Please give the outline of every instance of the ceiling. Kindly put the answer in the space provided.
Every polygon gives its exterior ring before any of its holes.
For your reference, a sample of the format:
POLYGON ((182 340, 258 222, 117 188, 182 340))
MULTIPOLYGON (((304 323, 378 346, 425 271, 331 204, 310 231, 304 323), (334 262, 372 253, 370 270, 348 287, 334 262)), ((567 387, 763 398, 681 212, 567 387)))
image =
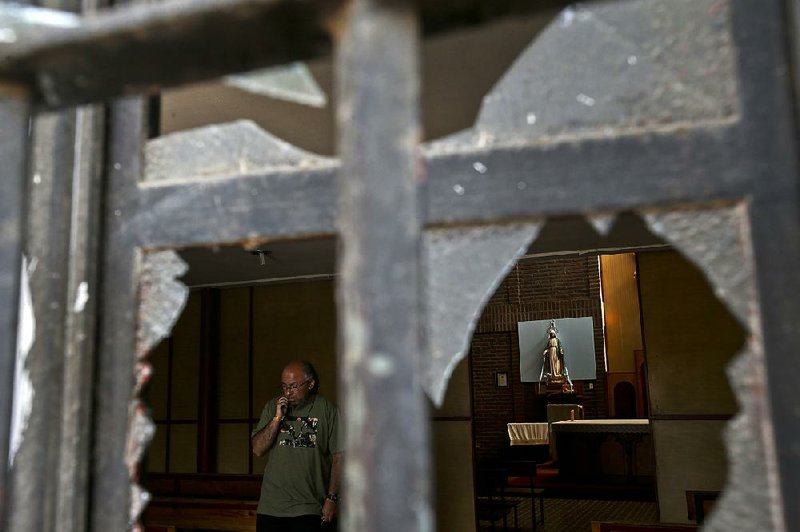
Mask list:
MULTIPOLYGON (((321 239, 271 242, 260 247, 265 253, 263 266, 260 256, 239 246, 220 246, 180 250, 180 254, 190 267, 182 281, 189 286, 219 286, 273 282, 289 282, 333 277, 336 270, 336 240, 332 238, 321 239)), ((663 241, 648 231, 639 217, 631 213, 621 213, 607 235, 599 235, 584 218, 577 216, 560 217, 549 220, 525 255, 533 256, 555 254, 596 253, 613 253, 666 245, 663 241)))
POLYGON ((249 284, 257 282, 282 282, 329 277, 336 271, 336 240, 332 238, 323 239, 273 242, 260 247, 265 253, 263 266, 260 256, 239 246, 218 246, 210 248, 193 248, 181 250, 180 254, 190 267, 182 281, 189 286, 218 286, 236 284, 249 284))

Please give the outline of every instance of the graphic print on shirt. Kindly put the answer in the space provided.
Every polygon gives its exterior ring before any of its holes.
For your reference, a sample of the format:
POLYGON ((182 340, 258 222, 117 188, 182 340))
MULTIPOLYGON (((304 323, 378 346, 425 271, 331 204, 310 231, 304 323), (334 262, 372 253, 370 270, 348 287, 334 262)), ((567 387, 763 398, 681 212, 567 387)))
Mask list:
POLYGON ((281 439, 278 445, 300 448, 311 448, 316 447, 319 418, 305 417, 286 419, 281 423, 281 439))

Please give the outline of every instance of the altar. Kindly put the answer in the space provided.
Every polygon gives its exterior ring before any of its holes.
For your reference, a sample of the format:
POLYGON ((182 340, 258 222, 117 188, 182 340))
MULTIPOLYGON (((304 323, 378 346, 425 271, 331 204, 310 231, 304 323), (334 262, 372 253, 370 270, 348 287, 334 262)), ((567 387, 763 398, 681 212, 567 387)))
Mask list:
POLYGON ((552 433, 557 448, 559 476, 588 481, 635 483, 651 482, 654 471, 652 440, 649 419, 584 419, 571 421, 561 421, 552 423, 552 433))
POLYGON ((510 446, 521 445, 549 445, 549 425, 546 421, 540 423, 508 423, 507 427, 509 438, 510 446))
POLYGON ((536 423, 508 423, 507 427, 509 439, 509 458, 513 460, 524 460, 533 461, 541 463, 547 459, 550 440, 550 434, 549 425, 546 421, 536 423))

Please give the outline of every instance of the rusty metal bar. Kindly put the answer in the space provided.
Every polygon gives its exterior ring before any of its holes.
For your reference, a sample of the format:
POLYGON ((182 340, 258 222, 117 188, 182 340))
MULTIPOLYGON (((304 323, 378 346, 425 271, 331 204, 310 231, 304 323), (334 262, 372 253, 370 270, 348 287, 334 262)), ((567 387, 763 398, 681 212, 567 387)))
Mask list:
POLYGON ((292 1, 284 0, 174 0, 169 2, 125 6, 83 18, 78 26, 20 35, 18 41, 3 45, 3 58, 0 62, 0 79, 20 83, 34 88, 34 103, 49 108, 100 101, 123 95, 144 92, 162 87, 196 81, 239 71, 313 57, 330 48, 325 19, 341 4, 341 0, 292 1))
MULTIPOLYGON (((301 2, 282 0, 171 0, 166 2, 124 6, 84 18, 74 27, 22 34, 15 42, 3 44, 0 65, 0 79, 24 84, 34 88, 33 104, 47 109, 106 100, 261 67, 317 57, 330 52, 329 31, 336 28, 339 9, 346 4, 346 0, 310 0, 301 2)), ((441 32, 518 12, 548 9, 565 2, 551 0, 535 3, 522 0, 476 1, 443 6, 440 1, 421 1, 429 32, 441 32)))
MULTIPOLYGON (((479 222, 607 210, 623 210, 648 205, 712 201, 746 197, 755 184, 755 174, 748 170, 752 156, 734 125, 695 129, 680 135, 652 135, 583 140, 580 144, 570 143, 489 148, 466 146, 456 153, 430 153, 424 158, 429 192, 420 200, 425 225, 479 222), (485 174, 474 170, 478 162, 485 174)), ((201 181, 167 183, 142 187, 127 230, 143 244, 160 247, 197 245, 202 243, 234 241, 250 234, 268 234, 277 237, 332 235, 335 231, 336 208, 334 182, 340 166, 334 165, 314 170, 283 171, 201 181), (197 218, 197 210, 206 214, 197 218)))
POLYGON ((28 259, 30 291, 33 315, 35 319, 35 335, 25 363, 25 369, 33 391, 23 442, 17 454, 13 471, 9 522, 11 530, 55 530, 55 508, 58 483, 52 481, 54 471, 59 471, 62 410, 65 326, 67 312, 66 305, 73 168, 74 163, 75 116, 75 111, 36 116, 33 120, 31 174, 32 182, 29 188, 28 220, 23 251, 28 259))
POLYGON ((121 236, 126 223, 133 192, 142 170, 141 152, 147 130, 145 105, 141 98, 130 98, 114 103, 110 108, 108 139, 109 145, 105 173, 108 184, 105 202, 104 233, 102 237, 102 274, 100 289, 97 369, 95 380, 95 423, 93 429, 94 453, 90 477, 92 488, 90 507, 91 530, 127 530, 132 523, 131 506, 131 471, 126 467, 128 438, 136 437, 129 421, 129 411, 134 392, 134 366, 136 358, 136 331, 138 303, 138 252, 132 243, 121 236))
MULTIPOLYGON (((34 88, 33 104, 47 109, 101 101, 266 66, 313 58, 331 52, 329 31, 337 31, 339 9, 348 3, 344 0, 172 0, 165 2, 123 6, 81 19, 74 27, 22 32, 14 42, 3 44, 0 65, 0 80, 21 83, 34 88)), ((532 2, 521 0, 475 0, 471 2, 443 2, 439 0, 420 1, 428 32, 435 33, 484 22, 514 13, 551 9, 566 2, 555 0, 532 2)))
POLYGON ((800 321, 800 242, 800 172, 798 168, 798 123, 794 110, 797 106, 789 64, 789 36, 791 21, 786 15, 784 3, 778 0, 753 4, 744 0, 734 0, 733 16, 737 47, 747 53, 739 53, 739 64, 744 122, 741 132, 751 153, 750 170, 756 179, 750 193, 751 229, 761 315, 762 330, 757 332, 764 342, 770 411, 771 423, 764 432, 767 448, 773 447, 776 453, 774 460, 763 465, 773 479, 777 477, 780 483, 771 494, 777 527, 785 526, 787 530, 800 530, 800 507, 792 502, 800 491, 800 413, 797 396, 798 355, 800 342, 797 326, 800 321))
POLYGON ((141 186, 127 229, 133 239, 150 246, 181 246, 199 243, 227 242, 239 240, 250 235, 272 235, 276 237, 302 236, 334 233, 336 211, 336 178, 339 167, 333 166, 316 170, 288 172, 278 171, 266 174, 200 181, 141 186), (196 212, 203 212, 204 216, 198 217, 196 212))
POLYGON ((0 196, 0 324, 0 377, 2 381, 0 388, 0 484, 0 530, 6 530, 9 511, 9 447, 11 435, 12 409, 14 392, 20 283, 20 272, 22 260, 22 239, 24 224, 27 175, 26 171, 29 131, 29 107, 26 99, 0 98, 0 153, 0 172, 3 184, 3 192, 0 196))
POLYGON ((587 138, 576 142, 542 143, 522 147, 504 146, 482 149, 476 147, 458 152, 426 157, 429 185, 425 222, 430 225, 446 223, 474 222, 532 216, 570 214, 604 210, 622 210, 645 206, 712 201, 745 197, 753 185, 754 176, 748 169, 752 154, 742 142, 736 123, 715 126, 699 127, 677 134, 673 132, 641 132, 636 135, 623 135, 606 138, 587 138))
POLYGON ((93 408, 96 314, 99 296, 98 273, 102 181, 101 164, 103 158, 105 114, 102 108, 84 107, 76 110, 75 145, 72 184, 71 228, 69 239, 68 271, 67 288, 63 379, 64 383, 60 461, 56 495, 56 523, 58 532, 81 532, 87 530, 89 495, 89 474, 91 459, 91 433, 93 408))
POLYGON ((340 175, 340 232, 342 248, 339 265, 339 329, 342 340, 340 373, 346 441, 344 496, 347 502, 343 528, 354 532, 411 531, 432 531, 430 491, 430 449, 427 407, 423 398, 418 367, 420 356, 420 222, 418 208, 418 32, 415 12, 409 3, 356 0, 338 52, 338 118, 342 164, 340 175))
MULTIPOLYGON (((26 361, 26 369, 34 392, 23 444, 19 451, 13 472, 9 524, 10 530, 72 531, 85 530, 88 495, 87 471, 89 466, 94 329, 95 277, 97 230, 96 220, 100 209, 97 164, 103 156, 102 129, 97 109, 83 108, 39 115, 33 119, 32 154, 25 252, 29 262, 30 287, 36 334, 26 361)), ((50 0, 47 5, 61 9, 80 9, 80 4, 69 0, 50 0)), ((93 10, 94 2, 87 1, 84 8, 93 10)))

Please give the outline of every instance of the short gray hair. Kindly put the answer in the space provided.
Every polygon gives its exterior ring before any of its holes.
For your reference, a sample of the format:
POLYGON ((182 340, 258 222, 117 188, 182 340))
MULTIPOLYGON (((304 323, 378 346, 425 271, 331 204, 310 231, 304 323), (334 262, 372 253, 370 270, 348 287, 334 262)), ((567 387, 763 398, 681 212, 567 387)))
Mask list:
POLYGON ((318 374, 316 370, 312 364, 306 360, 301 361, 302 369, 306 379, 313 379, 316 384, 314 388, 309 391, 313 394, 316 394, 319 390, 320 386, 320 382, 318 374))

